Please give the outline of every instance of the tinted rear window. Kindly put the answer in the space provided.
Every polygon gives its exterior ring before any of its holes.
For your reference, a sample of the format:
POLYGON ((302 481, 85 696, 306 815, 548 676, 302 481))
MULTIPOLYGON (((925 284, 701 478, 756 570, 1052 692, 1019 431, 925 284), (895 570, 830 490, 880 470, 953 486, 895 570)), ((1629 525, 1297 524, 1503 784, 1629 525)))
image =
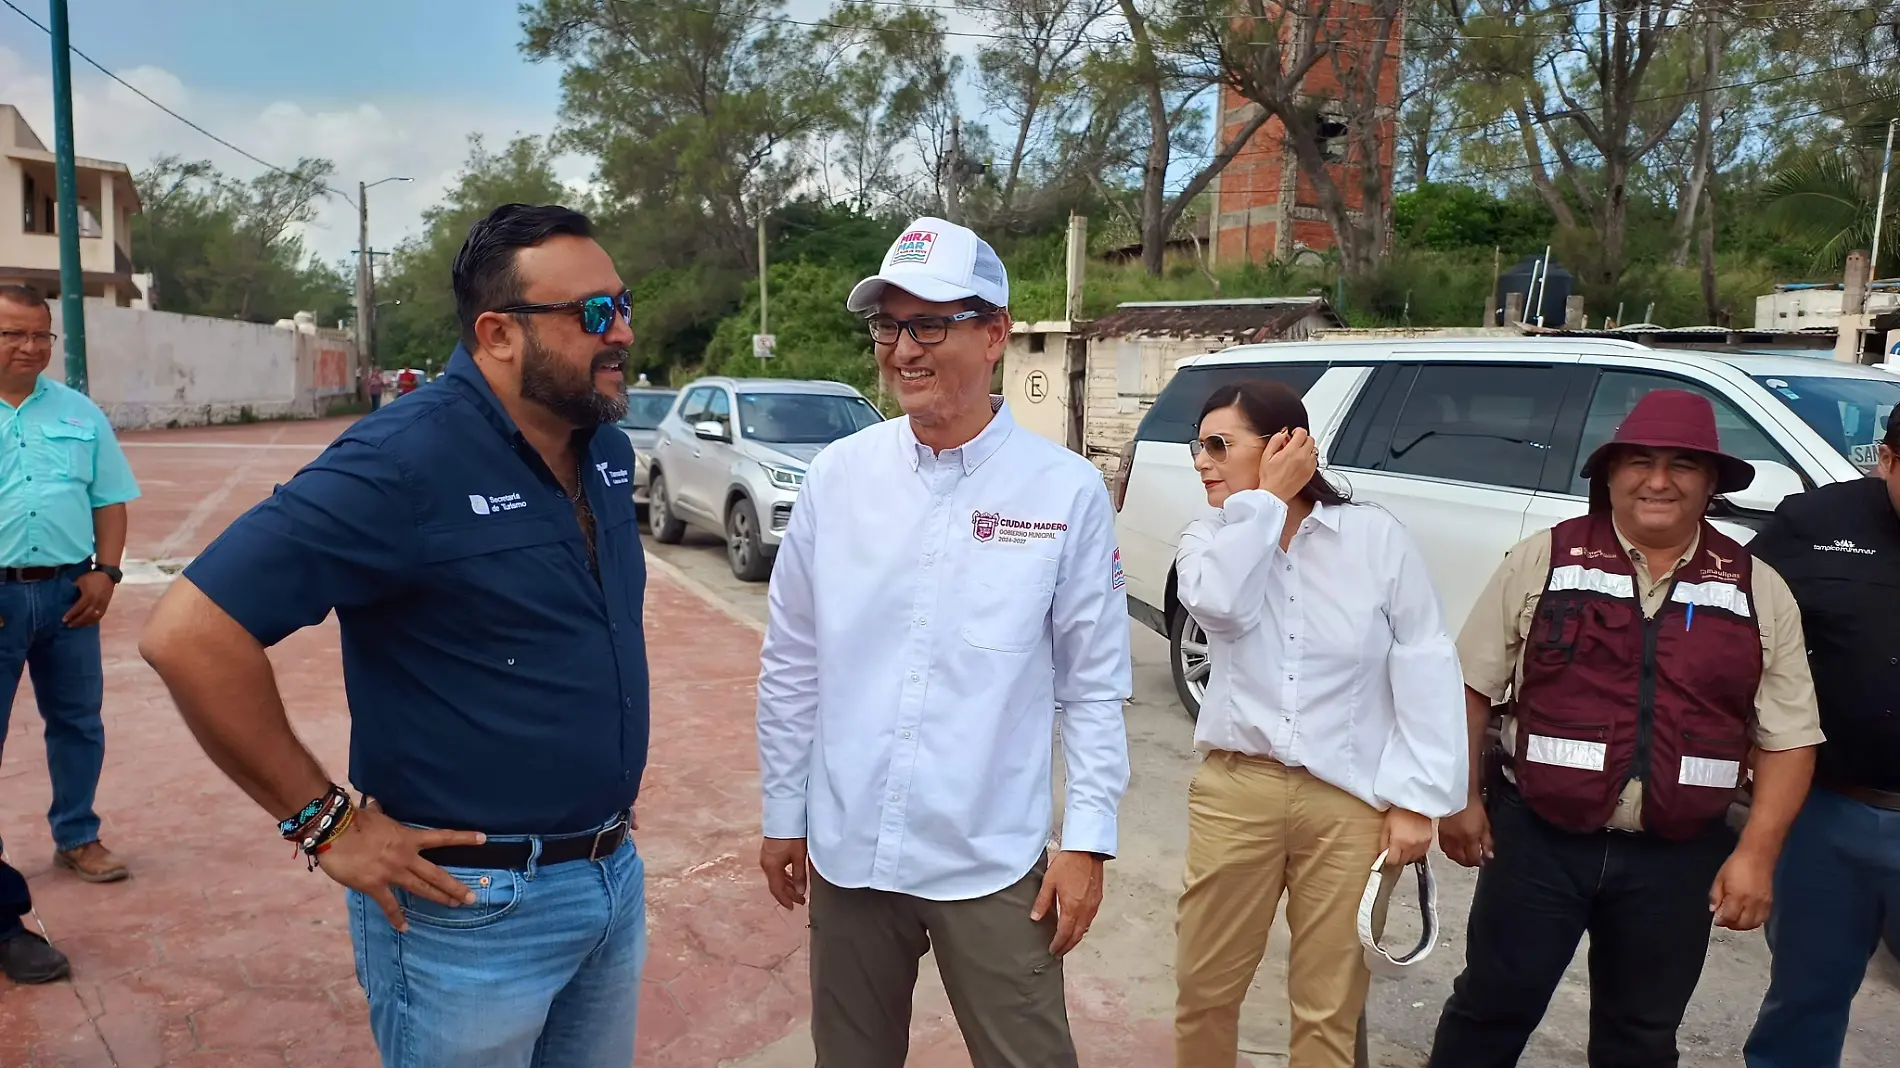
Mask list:
POLYGON ((1325 372, 1326 364, 1275 364, 1191 366, 1180 369, 1158 396, 1137 430, 1136 439, 1185 443, 1193 439, 1202 408, 1216 389, 1245 380, 1267 380, 1283 383, 1303 396, 1325 372))

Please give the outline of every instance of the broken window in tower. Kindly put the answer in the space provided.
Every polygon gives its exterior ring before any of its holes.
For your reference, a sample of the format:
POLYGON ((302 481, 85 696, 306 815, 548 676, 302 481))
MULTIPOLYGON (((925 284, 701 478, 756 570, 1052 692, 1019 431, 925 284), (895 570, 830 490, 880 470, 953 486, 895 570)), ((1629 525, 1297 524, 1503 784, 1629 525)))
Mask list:
POLYGON ((1323 158, 1332 163, 1341 163, 1346 161, 1349 150, 1348 139, 1348 126, 1342 118, 1334 115, 1321 114, 1318 118, 1315 131, 1316 140, 1323 158))

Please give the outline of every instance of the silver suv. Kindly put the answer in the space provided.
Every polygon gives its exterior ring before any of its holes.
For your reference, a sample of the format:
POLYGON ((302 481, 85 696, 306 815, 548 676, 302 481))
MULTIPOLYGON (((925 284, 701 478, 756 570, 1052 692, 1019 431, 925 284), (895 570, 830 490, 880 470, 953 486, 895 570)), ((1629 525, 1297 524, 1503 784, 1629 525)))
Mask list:
POLYGON ((651 534, 661 543, 678 543, 689 524, 724 536, 731 572, 746 582, 766 579, 809 463, 827 444, 881 421, 883 416, 854 388, 837 382, 709 377, 690 382, 660 425, 649 468, 648 516, 651 534))

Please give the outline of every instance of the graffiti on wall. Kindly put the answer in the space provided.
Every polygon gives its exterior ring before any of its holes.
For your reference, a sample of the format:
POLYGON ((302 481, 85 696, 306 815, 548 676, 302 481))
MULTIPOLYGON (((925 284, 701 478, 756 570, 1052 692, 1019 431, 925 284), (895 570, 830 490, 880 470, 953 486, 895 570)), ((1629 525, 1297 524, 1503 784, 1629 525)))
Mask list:
POLYGON ((350 353, 348 348, 330 344, 323 344, 318 347, 314 387, 319 397, 351 392, 353 388, 350 370, 350 353))

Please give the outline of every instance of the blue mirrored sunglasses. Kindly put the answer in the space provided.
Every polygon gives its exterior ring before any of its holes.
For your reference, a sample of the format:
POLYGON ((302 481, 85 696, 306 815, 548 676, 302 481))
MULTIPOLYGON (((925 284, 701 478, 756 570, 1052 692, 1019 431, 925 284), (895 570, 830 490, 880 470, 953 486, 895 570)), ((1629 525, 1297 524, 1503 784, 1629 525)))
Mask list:
POLYGON ((511 306, 496 311, 507 314, 534 314, 565 311, 578 311, 584 331, 592 335, 603 335, 611 329, 617 316, 625 317, 630 327, 632 306, 630 292, 624 291, 614 296, 603 295, 562 302, 511 306))

